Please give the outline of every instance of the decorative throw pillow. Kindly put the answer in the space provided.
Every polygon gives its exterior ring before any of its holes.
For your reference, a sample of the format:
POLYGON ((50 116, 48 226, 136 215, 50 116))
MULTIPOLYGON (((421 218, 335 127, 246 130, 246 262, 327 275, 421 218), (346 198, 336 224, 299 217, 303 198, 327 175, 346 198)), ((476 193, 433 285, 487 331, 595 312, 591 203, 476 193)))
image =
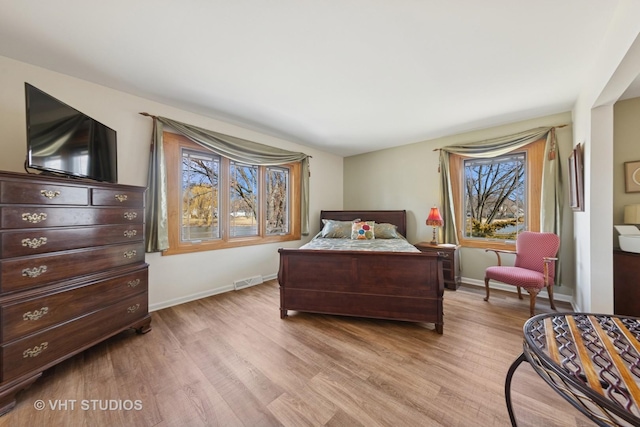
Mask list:
POLYGON ((374 229, 375 225, 375 221, 366 221, 362 222, 354 222, 352 226, 351 235, 351 239, 358 240, 365 240, 375 239, 375 231, 374 229))
POLYGON ((360 219, 355 219, 352 221, 343 221, 327 219, 323 219, 322 221, 324 225, 320 235, 324 238, 343 238, 347 239, 351 238, 352 224, 357 221, 360 221, 360 219))
POLYGON ((375 239, 395 239, 400 238, 397 232, 397 226, 393 224, 387 223, 375 223, 374 229, 375 239))

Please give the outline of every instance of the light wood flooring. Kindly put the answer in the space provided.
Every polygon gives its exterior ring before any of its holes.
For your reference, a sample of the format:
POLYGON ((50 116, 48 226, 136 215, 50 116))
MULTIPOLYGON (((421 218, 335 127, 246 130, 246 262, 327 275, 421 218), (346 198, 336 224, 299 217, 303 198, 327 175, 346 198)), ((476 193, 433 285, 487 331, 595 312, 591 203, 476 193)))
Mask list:
MULTIPOLYGON (((425 426, 510 426, 504 399, 504 379, 511 362, 521 353, 522 327, 528 316, 528 299, 520 300, 512 293, 493 291, 490 302, 483 302, 484 290, 464 285, 456 291, 445 291, 444 335, 437 334, 431 325, 309 314, 290 312, 289 319, 279 319, 279 290, 275 280, 260 285, 203 299, 152 313, 152 331, 143 336, 127 331, 70 359, 45 372, 33 386, 19 394, 16 409, 0 418, 0 426, 425 426), (35 409, 41 399, 46 408, 35 409)), ((513 400, 519 426, 590 426, 594 424, 561 398, 525 363, 518 369, 513 380, 513 400)), ((546 300, 538 300, 537 313, 550 311, 546 300)), ((571 311, 570 305, 556 303, 560 311, 571 311)))

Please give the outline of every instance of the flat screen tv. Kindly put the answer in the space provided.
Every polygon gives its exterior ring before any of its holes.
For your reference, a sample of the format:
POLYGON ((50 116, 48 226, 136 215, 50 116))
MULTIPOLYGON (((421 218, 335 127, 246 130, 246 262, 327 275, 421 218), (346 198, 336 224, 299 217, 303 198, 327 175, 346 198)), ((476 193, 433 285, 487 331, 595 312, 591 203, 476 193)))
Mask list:
POLYGON ((117 184, 117 144, 116 131, 97 121, 29 84, 25 82, 27 135, 27 168, 35 169, 43 172, 71 177, 84 178, 117 184))

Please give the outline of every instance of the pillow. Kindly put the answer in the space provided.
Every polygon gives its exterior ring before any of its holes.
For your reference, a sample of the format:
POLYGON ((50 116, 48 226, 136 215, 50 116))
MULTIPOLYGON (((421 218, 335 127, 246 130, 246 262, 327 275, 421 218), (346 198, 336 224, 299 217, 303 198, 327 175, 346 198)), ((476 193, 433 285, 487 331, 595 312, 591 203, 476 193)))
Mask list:
POLYGON ((374 229, 375 225, 375 221, 366 221, 362 222, 354 222, 352 226, 351 233, 351 239, 356 240, 368 240, 375 239, 375 231, 374 229))
POLYGON ((393 224, 387 223, 375 223, 374 228, 375 239, 395 239, 400 238, 397 232, 397 226, 393 224))
POLYGON ((324 238, 344 238, 348 239, 351 237, 352 225, 354 221, 360 221, 360 219, 355 219, 352 221, 342 221, 327 219, 323 219, 322 221, 324 225, 320 235, 324 238))

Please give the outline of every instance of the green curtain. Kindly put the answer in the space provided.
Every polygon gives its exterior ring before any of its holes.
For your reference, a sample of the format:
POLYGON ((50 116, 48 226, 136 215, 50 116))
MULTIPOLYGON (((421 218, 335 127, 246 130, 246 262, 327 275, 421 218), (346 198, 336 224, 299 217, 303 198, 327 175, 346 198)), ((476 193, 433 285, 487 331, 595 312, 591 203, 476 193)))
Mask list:
POLYGON ((450 154, 456 154, 474 158, 490 158, 503 155, 546 137, 545 153, 543 169, 542 183, 540 231, 554 232, 560 236, 562 203, 561 173, 560 162, 556 160, 557 156, 557 146, 554 127, 540 127, 511 135, 464 144, 440 148, 441 194, 441 201, 444 222, 443 231, 445 242, 458 244, 457 228, 454 219, 456 214, 454 210, 449 161, 450 154))
POLYGON ((168 238, 167 185, 167 180, 164 155, 162 133, 162 127, 154 118, 153 122, 152 141, 149 164, 147 189, 145 200, 145 236, 146 252, 159 252, 169 248, 168 238))
MULTIPOLYGON (((162 138, 164 125, 181 134, 208 150, 237 162, 255 165, 271 166, 301 161, 301 231, 304 236, 309 234, 309 156, 303 153, 289 151, 219 133, 180 122, 168 118, 151 116, 153 119, 152 145, 148 177, 148 185, 146 201, 146 252, 159 252, 168 249, 167 198, 167 180, 162 138)), ((148 113, 140 113, 149 117, 148 113)))

